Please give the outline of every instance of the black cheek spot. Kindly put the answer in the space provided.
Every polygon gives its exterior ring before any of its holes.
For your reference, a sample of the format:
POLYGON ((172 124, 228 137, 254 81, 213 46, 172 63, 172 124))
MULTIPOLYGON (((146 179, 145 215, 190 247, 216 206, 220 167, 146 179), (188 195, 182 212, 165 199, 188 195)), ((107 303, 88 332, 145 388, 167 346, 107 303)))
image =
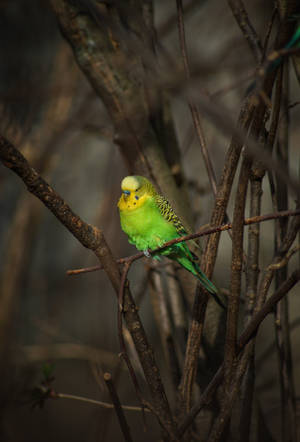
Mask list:
POLYGON ((136 202, 134 202, 134 205, 136 205, 136 202))

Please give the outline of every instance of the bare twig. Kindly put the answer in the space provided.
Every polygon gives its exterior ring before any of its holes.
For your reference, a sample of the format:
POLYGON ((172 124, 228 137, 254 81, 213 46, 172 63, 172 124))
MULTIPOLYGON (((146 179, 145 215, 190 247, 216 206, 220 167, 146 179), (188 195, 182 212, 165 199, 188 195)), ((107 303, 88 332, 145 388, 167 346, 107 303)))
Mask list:
MULTIPOLYGON (((267 139, 266 146, 269 151, 272 152, 274 144, 277 131, 278 124, 280 113, 281 100, 282 90, 282 70, 280 70, 276 80, 275 93, 274 106, 272 114, 272 118, 270 127, 267 139)), ((272 171, 268 169, 268 176, 270 187, 271 196, 273 205, 273 209, 276 211, 278 210, 277 206, 277 202, 275 196, 275 185, 272 171)))
POLYGON ((249 17, 242 1, 243 0, 228 0, 228 3, 237 22, 245 38, 249 45, 255 59, 256 63, 260 63, 262 52, 262 45, 260 40, 253 26, 250 21, 249 17))
POLYGON ((274 23, 277 13, 277 8, 276 4, 275 4, 270 20, 267 27, 266 33, 264 39, 262 55, 261 62, 263 62, 268 46, 270 38, 270 37, 274 23))
POLYGON ((300 227, 300 217, 298 216, 291 219, 290 225, 288 230, 282 242, 279 250, 275 254, 271 264, 265 270, 260 281, 259 286, 257 301, 255 307, 256 312, 260 310, 264 304, 266 299, 267 294, 273 278, 275 271, 276 266, 274 266, 282 260, 288 252, 293 243, 294 240, 299 231, 300 227))
MULTIPOLYGON (((196 233, 190 234, 171 240, 167 242, 161 247, 154 250, 149 250, 149 254, 154 254, 158 252, 171 245, 209 235, 232 229, 232 223, 228 223, 219 226, 200 231, 196 233)), ((287 217, 291 217, 300 215, 300 209, 295 210, 290 210, 284 211, 248 218, 244 220, 244 225, 246 226, 267 221, 287 217)), ((66 271, 68 275, 74 275, 82 273, 94 271, 103 269, 102 265, 97 266, 66 271)), ((145 256, 143 252, 140 252, 136 254, 118 260, 115 262, 123 264, 130 260, 130 261, 134 261, 142 258, 145 256)))
MULTIPOLYGON (((205 113, 207 118, 213 122, 217 127, 221 131, 225 134, 230 136, 234 130, 234 140, 244 140, 245 136, 245 131, 239 125, 236 129, 234 122, 230 117, 230 111, 219 104, 217 105, 210 100, 200 92, 193 90, 193 96, 199 107, 205 113), (198 93, 199 98, 196 100, 195 95, 198 93)), ((269 152, 261 149, 260 145, 250 137, 245 142, 248 151, 248 155, 255 159, 259 160, 267 170, 273 170, 282 180, 286 182, 295 195, 299 196, 300 193, 298 181, 287 169, 282 167, 281 163, 275 160, 269 152)), ((248 97, 249 103, 244 105, 246 109, 250 105, 252 111, 259 103, 268 108, 270 101, 268 97, 270 94, 266 91, 262 89, 265 100, 259 100, 256 98, 254 93, 248 97)), ((268 92, 276 76, 276 70, 271 70, 265 80, 268 85, 268 92)), ((245 109, 240 113, 248 116, 248 112, 244 113, 245 109)), ((260 125, 262 125, 264 120, 260 120, 260 125)))
POLYGON ((232 374, 232 379, 230 384, 227 389, 226 395, 224 397, 221 409, 217 419, 216 419, 212 428, 211 433, 208 439, 208 442, 216 442, 221 440, 222 436, 230 417, 235 400, 239 391, 242 380, 247 368, 248 363, 252 353, 253 347, 253 341, 246 346, 241 356, 236 362, 236 367, 232 374))
POLYGON ((154 315, 160 335, 162 345, 169 372, 171 375, 171 379, 175 392, 180 380, 180 372, 178 360, 176 352, 171 321, 166 301, 162 280, 162 273, 158 271, 160 263, 154 263, 154 270, 150 274, 150 294, 154 315))
MULTIPOLYGON (((217 185, 215 172, 209 155, 205 138, 204 133, 202 127, 200 114, 198 109, 196 105, 189 101, 189 106, 191 113, 195 129, 198 139, 208 175, 214 196, 216 196, 217 190, 217 185)), ((186 46, 184 25, 182 0, 176 0, 177 6, 178 24, 179 38, 181 51, 185 73, 187 79, 190 79, 190 71, 186 46)))
MULTIPOLYGON (((4 138, 0 136, 0 158, 3 164, 17 174, 24 182, 30 192, 40 199, 43 203, 75 237, 85 247, 93 251, 99 260, 107 274, 117 294, 119 293, 121 280, 118 266, 114 259, 103 235, 102 231, 86 223, 77 215, 73 212, 67 204, 54 190, 49 184, 45 182, 29 164, 22 154, 9 142, 4 138)), ((129 290, 127 288, 124 293, 124 305, 123 314, 129 330, 132 336, 154 402, 154 406, 161 415, 164 421, 171 433, 175 433, 175 426, 164 389, 161 379, 159 369, 155 361, 153 351, 148 343, 147 338, 133 299, 129 290)))
POLYGON ((167 281, 169 301, 172 313, 172 318, 173 318, 176 337, 176 341, 179 345, 180 351, 179 355, 183 354, 185 347, 187 335, 187 322, 186 311, 183 304, 182 295, 176 279, 176 275, 173 264, 168 270, 167 277, 167 281))
MULTIPOLYGON (((274 322, 277 347, 279 376, 280 382, 282 428, 282 440, 297 442, 297 433, 295 399, 295 393, 292 366, 292 362, 288 305, 288 299, 284 298, 276 307, 274 322)), ((276 153, 279 160, 287 168, 289 161, 289 109, 288 105, 289 95, 289 63, 284 63, 280 68, 282 83, 281 118, 279 122, 276 153)), ((286 183, 277 178, 276 181, 276 202, 279 210, 286 209, 288 204, 288 189, 286 183)), ((286 232, 288 225, 287 220, 278 220, 275 224, 275 250, 277 251, 286 232)), ((287 264, 279 269, 275 274, 275 288, 279 287, 282 282, 286 279, 288 271, 287 264)))
MULTIPOLYGON (((248 234, 248 256, 246 272, 246 301, 244 321, 245 327, 251 318, 253 311, 257 294, 257 289, 259 269, 260 224, 250 226, 248 234)), ((241 390, 241 399, 239 409, 239 440, 246 442, 249 440, 252 414, 252 402, 254 394, 255 370, 254 352, 255 348, 254 339, 249 352, 249 363, 246 371, 241 390)), ((261 166, 259 161, 255 161, 252 167, 250 178, 250 216, 259 216, 261 208, 262 186, 262 181, 265 171, 261 166)))
POLYGON ((104 373, 103 377, 107 387, 114 407, 119 423, 122 432, 124 437, 125 442, 131 442, 132 440, 130 432, 130 429, 126 419, 118 396, 112 381, 110 373, 104 373))
MULTIPOLYGON (((245 136, 248 130, 253 117, 253 113, 257 106, 248 98, 244 104, 240 113, 238 124, 225 159, 225 164, 219 187, 211 220, 211 224, 220 224, 224 219, 234 177, 239 159, 245 136)), ((203 311, 205 311, 207 298, 203 294, 201 290, 201 300, 195 298, 189 335, 188 339, 184 370, 180 388, 182 399, 182 409, 186 410, 187 399, 191 397, 191 393, 197 367, 199 351, 202 337, 203 327, 203 311)), ((201 259, 202 269, 209 279, 211 277, 215 263, 220 236, 218 232, 209 236, 206 247, 201 259)), ((217 118, 220 125, 224 122, 223 128, 227 131, 228 127, 224 120, 224 115, 221 116, 204 98, 200 104, 205 104, 205 108, 210 116, 217 118)), ((259 107, 260 112, 256 114, 255 130, 258 131, 259 127, 263 126, 264 120, 262 116, 265 105, 262 103, 259 107)), ((247 148, 251 147, 251 155, 255 150, 256 144, 247 140, 247 148)), ((274 81, 274 76, 268 78, 267 91, 269 91, 274 81)), ((292 188, 299 190, 298 186, 294 183, 292 188)))
POLYGON ((120 355, 124 360, 128 368, 136 393, 136 394, 142 404, 143 402, 141 391, 138 382, 137 377, 132 364, 128 355, 124 338, 123 333, 122 320, 123 316, 124 304, 124 296, 125 288, 128 288, 127 276, 131 265, 131 261, 129 259, 125 264, 123 268, 121 279, 120 287, 118 297, 118 334, 121 352, 120 355))
POLYGON ((236 196, 233 220, 233 235, 232 252, 231 275, 231 287, 228 305, 226 335, 224 360, 225 374, 225 389, 229 390, 231 384, 231 380, 234 362, 236 357, 236 342, 238 321, 239 305, 241 286, 242 263, 243 253, 243 249, 244 215, 248 183, 251 167, 251 160, 246 156, 243 161, 240 173, 239 181, 236 196))
POLYGON ((268 266, 268 270, 278 270, 282 268, 287 265, 291 257, 300 250, 300 244, 289 251, 283 258, 280 262, 275 263, 271 264, 268 266))
POLYGON ((186 414, 189 410, 191 405, 192 389, 196 374, 197 365, 199 354, 199 346, 203 331, 206 307, 208 300, 208 295, 206 291, 202 290, 202 288, 198 283, 193 308, 193 312, 197 312, 197 317, 193 316, 188 337, 185 357, 183 374, 179 388, 181 395, 182 402, 181 405, 181 414, 186 414))
POLYGON ((298 46, 294 48, 286 48, 278 49, 273 51, 267 56, 265 61, 258 70, 255 82, 249 87, 253 92, 253 88, 254 90, 253 94, 259 95, 262 90, 262 84, 267 74, 277 67, 280 62, 282 58, 288 57, 299 53, 300 49, 298 46))
MULTIPOLYGON (((88 398, 76 395, 64 393, 57 393, 55 392, 53 397, 55 398, 75 400, 99 406, 100 407, 108 409, 113 409, 114 407, 113 403, 109 403, 88 398)), ((125 405, 121 405, 121 409, 128 411, 142 412, 143 410, 141 407, 125 405)), ((143 411, 150 412, 150 410, 145 406, 143 411)))
POLYGON ((300 269, 296 269, 287 280, 283 282, 276 292, 267 300, 261 309, 257 312, 255 314, 244 331, 240 336, 238 342, 238 348, 243 348, 246 344, 257 331, 258 327, 268 314, 271 313, 274 307, 294 286, 300 279, 300 269))
MULTIPOLYGON (((293 287, 300 279, 300 269, 294 271, 291 275, 271 297, 266 302, 259 311, 257 311, 247 326, 238 339, 237 348, 237 352, 239 353, 257 332, 258 328, 267 315, 272 312, 274 307, 293 287)), ((216 374, 205 390, 197 404, 195 405, 179 427, 178 431, 180 436, 182 436, 186 430, 193 422, 196 416, 206 404, 207 406, 212 398, 216 389, 223 379, 224 371, 224 364, 221 365, 216 374)))

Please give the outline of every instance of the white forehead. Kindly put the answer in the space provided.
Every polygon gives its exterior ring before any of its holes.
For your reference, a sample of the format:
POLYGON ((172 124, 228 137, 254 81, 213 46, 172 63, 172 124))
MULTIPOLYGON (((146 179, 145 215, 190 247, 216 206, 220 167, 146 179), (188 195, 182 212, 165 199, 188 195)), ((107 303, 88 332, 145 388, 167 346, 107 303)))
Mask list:
POLYGON ((137 176, 127 176, 122 180, 121 187, 122 190, 128 190, 133 191, 139 188, 140 186, 140 182, 137 176))

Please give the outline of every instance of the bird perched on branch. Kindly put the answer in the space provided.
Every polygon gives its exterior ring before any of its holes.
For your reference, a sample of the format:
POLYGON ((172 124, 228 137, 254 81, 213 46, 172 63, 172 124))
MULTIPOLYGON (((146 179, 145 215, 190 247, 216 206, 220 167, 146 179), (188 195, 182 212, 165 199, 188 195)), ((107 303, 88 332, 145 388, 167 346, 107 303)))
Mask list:
MULTIPOLYGON (((127 234, 131 244, 135 245, 137 249, 143 251, 146 256, 150 256, 149 251, 161 247, 167 242, 171 240, 188 234, 166 198, 159 194, 149 180, 141 176, 129 176, 124 178, 121 184, 122 195, 118 203, 122 230, 127 234)), ((161 254, 177 262, 195 276, 209 293, 213 296, 217 303, 224 308, 223 304, 217 295, 218 291, 214 285, 201 270, 195 260, 197 258, 190 250, 185 242, 181 242, 167 247, 153 255, 154 259, 160 259, 161 254)))

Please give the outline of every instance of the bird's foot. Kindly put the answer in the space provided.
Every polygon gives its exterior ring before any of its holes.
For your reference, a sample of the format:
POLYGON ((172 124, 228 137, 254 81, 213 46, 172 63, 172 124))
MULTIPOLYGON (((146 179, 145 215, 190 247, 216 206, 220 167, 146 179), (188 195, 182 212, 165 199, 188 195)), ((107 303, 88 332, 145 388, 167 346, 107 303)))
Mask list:
POLYGON ((149 253, 149 249, 147 249, 143 251, 144 255, 148 258, 152 257, 151 256, 150 251, 149 253))

